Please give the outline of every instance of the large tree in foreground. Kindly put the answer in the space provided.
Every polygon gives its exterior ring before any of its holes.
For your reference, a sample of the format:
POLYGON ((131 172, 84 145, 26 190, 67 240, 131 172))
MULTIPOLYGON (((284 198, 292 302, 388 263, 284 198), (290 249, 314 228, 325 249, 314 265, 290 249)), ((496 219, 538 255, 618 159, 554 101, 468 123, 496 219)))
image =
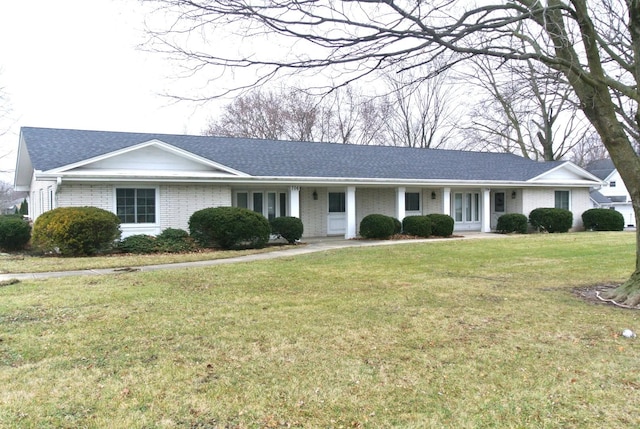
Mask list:
MULTIPOLYGON (((636 218, 640 221, 640 160, 634 148, 633 136, 638 135, 639 124, 640 82, 640 0, 487 0, 476 3, 472 0, 442 0, 426 1, 404 0, 153 0, 159 2, 167 13, 163 19, 174 17, 176 21, 168 23, 166 31, 152 33, 159 44, 156 49, 182 57, 183 64, 196 74, 211 71, 217 78, 224 69, 240 74, 252 69, 250 86, 287 73, 303 74, 310 71, 312 79, 322 72, 335 83, 338 78, 345 82, 367 78, 379 70, 404 72, 447 56, 446 68, 478 56, 498 58, 505 62, 535 61, 562 74, 577 98, 581 109, 600 136, 633 199, 636 218), (224 49, 225 36, 233 32, 242 37, 224 49), (192 38, 204 34, 206 43, 195 47, 192 38)), ((636 305, 640 298, 640 239, 636 251, 636 268, 630 279, 617 290, 616 298, 636 305)))

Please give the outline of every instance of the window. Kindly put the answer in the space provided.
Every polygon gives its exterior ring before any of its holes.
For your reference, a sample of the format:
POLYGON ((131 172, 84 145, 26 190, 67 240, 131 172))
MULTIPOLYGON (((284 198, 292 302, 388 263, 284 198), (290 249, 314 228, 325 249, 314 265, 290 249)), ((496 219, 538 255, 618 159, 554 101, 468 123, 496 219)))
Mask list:
POLYGON ((612 187, 616 187, 616 181, 611 181, 610 183, 609 181, 609 186, 612 187))
POLYGON ((346 200, 344 192, 329 192, 328 196, 329 202, 329 213, 344 213, 346 210, 346 200))
POLYGON ((569 210, 570 202, 570 198, 569 191, 555 191, 555 208, 566 209, 564 210, 569 210))
POLYGON ((420 194, 417 192, 409 192, 405 193, 405 210, 408 211, 419 211, 420 209, 420 194))
POLYGON ((480 218, 480 193, 455 193, 453 200, 453 217, 456 222, 478 222, 480 218))
POLYGON ((253 193, 253 211, 263 214, 263 194, 261 193, 253 193))
POLYGON ((155 189, 132 188, 121 188, 116 190, 116 213, 122 223, 155 223, 156 219, 156 193, 155 189))
POLYGON ((47 210, 50 210, 54 208, 54 196, 53 189, 50 185, 48 188, 48 193, 47 191, 48 197, 47 206, 47 210))
POLYGON ((505 211, 505 193, 503 192, 496 192, 494 196, 494 211, 498 213, 504 213, 505 211))
POLYGON ((246 192, 240 192, 238 193, 237 194, 237 207, 244 208, 248 208, 248 193, 246 192))
POLYGON ((279 192, 271 191, 267 192, 259 191, 253 192, 241 191, 235 193, 235 206, 237 207, 249 209, 263 215, 270 220, 276 217, 282 216, 286 216, 287 210, 287 194, 283 192, 279 192))

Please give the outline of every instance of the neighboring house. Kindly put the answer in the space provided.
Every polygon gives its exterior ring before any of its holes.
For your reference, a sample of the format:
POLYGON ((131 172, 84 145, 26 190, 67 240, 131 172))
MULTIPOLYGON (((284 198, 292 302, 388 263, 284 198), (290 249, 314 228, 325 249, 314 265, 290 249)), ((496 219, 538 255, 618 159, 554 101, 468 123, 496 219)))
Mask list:
POLYGON ((592 162, 585 168, 591 173, 603 181, 603 186, 592 189, 591 196, 593 207, 600 208, 607 208, 619 211, 624 217, 626 227, 635 227, 636 223, 635 216, 630 195, 619 173, 610 159, 604 159, 592 162))
POLYGON ((305 237, 339 235, 351 238, 357 235, 359 222, 368 214, 379 213, 402 219, 410 215, 444 213, 454 217, 456 231, 492 231, 500 215, 513 212, 525 214, 538 207, 562 207, 574 212, 574 228, 581 228, 581 213, 591 207, 589 189, 602 185, 598 178, 570 162, 535 162, 512 154, 264 140, 220 137, 150 134, 34 128, 21 128, 15 178, 15 189, 29 192, 29 214, 34 220, 45 211, 61 206, 95 206, 114 212, 121 218, 123 236, 140 233, 157 234, 167 227, 187 229, 190 215, 201 208, 220 206, 247 207, 269 218, 287 215, 302 218, 305 237))

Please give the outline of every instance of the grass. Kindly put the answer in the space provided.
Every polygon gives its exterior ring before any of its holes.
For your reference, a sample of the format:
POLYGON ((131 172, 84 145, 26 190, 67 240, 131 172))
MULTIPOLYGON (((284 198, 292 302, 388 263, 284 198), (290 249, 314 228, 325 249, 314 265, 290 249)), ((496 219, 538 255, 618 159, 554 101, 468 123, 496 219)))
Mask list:
POLYGON ((619 335, 626 327, 640 332, 639 312, 581 302, 572 293, 573 288, 596 284, 621 282, 630 275, 635 256, 634 233, 582 233, 526 236, 495 240, 452 241, 347 249, 274 260, 194 269, 30 281, 0 288, 0 428, 269 428, 290 427, 319 428, 426 428, 601 428, 632 427, 638 424, 640 393, 640 345, 619 335))
POLYGON ((131 254, 115 254, 102 256, 82 257, 33 256, 28 254, 0 254, 0 274, 9 273, 35 273, 53 271, 70 271, 92 269, 100 269, 126 267, 133 267, 150 265, 200 261, 231 258, 252 254, 269 252, 283 249, 286 245, 276 244, 260 249, 235 250, 231 251, 207 250, 189 253, 131 254))

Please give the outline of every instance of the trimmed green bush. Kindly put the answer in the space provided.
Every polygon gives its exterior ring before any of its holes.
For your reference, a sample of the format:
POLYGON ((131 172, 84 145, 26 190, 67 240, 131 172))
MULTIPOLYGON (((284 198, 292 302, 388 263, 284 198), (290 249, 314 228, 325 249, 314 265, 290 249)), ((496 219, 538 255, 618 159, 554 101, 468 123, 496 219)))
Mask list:
POLYGON ((216 207, 199 210, 192 214, 189 221, 189 231, 192 238, 202 247, 219 247, 224 249, 243 248, 260 248, 265 246, 268 242, 271 230, 268 220, 260 214, 244 208, 234 207, 216 207))
POLYGON ((86 256, 111 250, 121 233, 119 226, 120 220, 114 213, 95 207, 62 207, 44 213, 36 219, 33 230, 33 245, 46 252, 55 252, 65 256, 86 256))
POLYGON ((277 235, 286 240, 287 242, 292 244, 301 238, 304 230, 302 221, 296 217, 283 216, 275 218, 270 221, 271 231, 274 235, 277 235))
POLYGON ((156 238, 157 251, 161 252, 174 253, 188 252, 194 250, 195 244, 192 238, 190 237, 188 232, 182 229, 172 228, 165 228, 156 238))
POLYGON ((8 215, 6 216, 0 216, 0 249, 8 251, 23 250, 31 238, 31 227, 28 221, 24 220, 21 215, 8 215))
POLYGON ((403 219, 403 231, 405 234, 417 236, 422 237, 429 237, 432 233, 431 220, 426 216, 408 216, 403 219))
POLYGON ((582 213, 582 218, 585 229, 596 231, 623 231, 625 222, 623 215, 618 211, 611 209, 593 208, 595 209, 590 209, 582 213))
POLYGON ((386 239, 393 235, 395 228, 394 218, 380 214, 371 214, 364 217, 360 223, 359 232, 363 238, 374 239, 386 239))
POLYGON ((433 213, 425 216, 431 221, 432 235, 443 237, 448 237, 453 234, 454 226, 455 222, 453 218, 449 215, 433 213))
POLYGON ((125 238, 120 241, 117 246, 118 250, 125 253, 144 254, 156 253, 158 250, 157 241, 154 236, 143 234, 135 234, 137 235, 132 235, 125 238))
POLYGON ((565 233, 572 227, 573 221, 573 215, 571 211, 557 208, 537 208, 532 210, 529 216, 529 223, 535 228, 541 231, 546 231, 550 233, 565 233))
POLYGON ((509 213, 502 215, 498 218, 496 230, 501 233, 517 233, 526 234, 528 229, 528 220, 526 216, 522 214, 518 213, 509 213))
POLYGON ((394 234, 400 234, 402 231, 402 223, 396 218, 392 218, 392 219, 394 223, 394 234))

